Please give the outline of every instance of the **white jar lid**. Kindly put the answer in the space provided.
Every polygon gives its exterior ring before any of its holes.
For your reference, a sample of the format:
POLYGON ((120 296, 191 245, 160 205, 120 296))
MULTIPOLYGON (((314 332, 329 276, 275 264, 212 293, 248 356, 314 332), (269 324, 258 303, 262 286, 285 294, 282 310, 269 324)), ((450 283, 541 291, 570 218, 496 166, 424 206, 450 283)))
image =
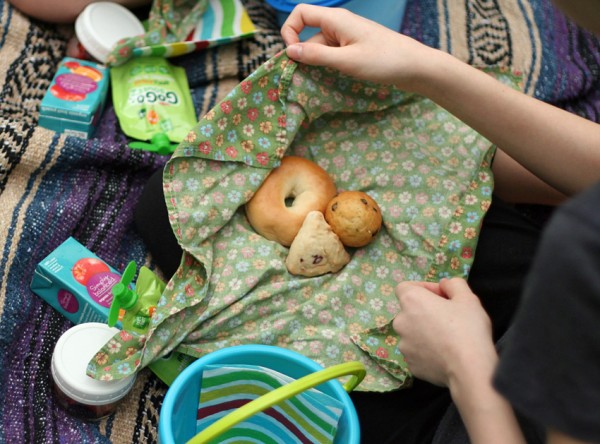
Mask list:
POLYGON ((105 63, 108 55, 113 46, 121 39, 144 34, 144 28, 141 22, 130 10, 119 4, 111 2, 95 2, 88 5, 77 18, 75 24, 75 32, 80 42, 87 52, 99 61, 105 63))
POLYGON ((105 405, 117 401, 126 395, 132 387, 136 377, 135 373, 120 380, 106 381, 96 380, 86 374, 87 365, 94 356, 119 330, 101 323, 84 323, 73 327, 68 330, 59 338, 54 349, 51 365, 51 371, 55 383, 61 391, 71 399, 86 405, 105 405))

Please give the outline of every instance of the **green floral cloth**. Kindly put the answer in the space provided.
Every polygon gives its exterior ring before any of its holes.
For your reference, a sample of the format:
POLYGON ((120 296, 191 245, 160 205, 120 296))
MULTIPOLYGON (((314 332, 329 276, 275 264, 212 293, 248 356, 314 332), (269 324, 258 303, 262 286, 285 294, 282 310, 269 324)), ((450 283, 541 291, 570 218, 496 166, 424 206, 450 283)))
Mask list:
POLYGON ((132 57, 132 53, 135 48, 157 45, 161 43, 168 43, 184 41, 200 20, 206 8, 208 0, 154 0, 152 4, 146 27, 146 33, 139 36, 123 39, 116 44, 107 58, 106 63, 110 66, 117 66, 123 64, 132 57))
MULTIPOLYGON (((474 257, 481 221, 491 202, 493 183, 490 165, 494 150, 488 141, 428 99, 387 87, 351 79, 331 70, 295 64, 282 52, 264 64, 210 111, 187 136, 165 168, 164 187, 171 225, 185 252, 179 270, 167 285, 146 339, 125 333, 116 336, 91 362, 87 372, 99 379, 123 378, 173 349, 199 357, 220 348, 249 343, 271 344, 295 350, 326 366, 359 359, 367 368, 367 376, 357 390, 387 391, 410 385, 411 378, 390 323, 399 309, 393 287, 405 280, 436 281, 443 277, 467 277, 474 257), (288 249, 257 234, 248 223, 243 206, 285 154, 308 157, 329 172, 339 190, 362 190, 374 198, 381 207, 385 227, 367 247, 349 250, 353 258, 340 272, 311 278, 292 276, 284 265, 288 249)), ((508 71, 497 76, 514 86, 514 79, 508 71)))

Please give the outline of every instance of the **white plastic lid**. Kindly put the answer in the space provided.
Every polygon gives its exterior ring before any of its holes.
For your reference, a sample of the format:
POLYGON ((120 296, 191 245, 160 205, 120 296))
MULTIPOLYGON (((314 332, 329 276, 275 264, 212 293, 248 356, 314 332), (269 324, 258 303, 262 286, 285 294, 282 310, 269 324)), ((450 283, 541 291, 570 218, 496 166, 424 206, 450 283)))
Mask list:
POLYGON ((115 43, 121 39, 144 34, 144 29, 142 24, 138 18, 129 10, 120 4, 109 2, 96 2, 88 5, 77 18, 75 24, 75 32, 80 42, 87 52, 100 62, 105 63, 107 57, 115 43))
POLYGON ((94 356, 119 330, 101 323, 84 323, 71 328, 62 335, 57 342, 52 356, 51 371, 55 383, 62 392, 70 398, 80 403, 88 405, 105 405, 117 401, 126 395, 132 387, 136 377, 134 374, 120 380, 106 381, 97 380, 90 377, 86 374, 87 364, 94 356))

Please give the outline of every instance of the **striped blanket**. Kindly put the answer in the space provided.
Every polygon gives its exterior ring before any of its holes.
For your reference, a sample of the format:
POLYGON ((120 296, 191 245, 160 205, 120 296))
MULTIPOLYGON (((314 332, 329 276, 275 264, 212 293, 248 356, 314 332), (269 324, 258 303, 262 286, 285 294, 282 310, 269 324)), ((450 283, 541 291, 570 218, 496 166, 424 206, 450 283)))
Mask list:
MULTIPOLYGON (((120 270, 131 260, 154 268, 153 262, 132 223, 133 209, 148 177, 165 164, 165 157, 128 149, 110 103, 103 116, 95 139, 86 140, 58 135, 37 125, 40 102, 64 53, 67 41, 63 30, 27 18, 0 0, 0 252, 0 385, 3 396, 0 402, 0 442, 134 443, 156 442, 158 417, 166 388, 148 369, 141 372, 131 393, 126 397, 115 414, 97 423, 85 423, 64 414, 52 398, 49 369, 52 350, 57 338, 72 325, 28 289, 36 264, 71 235, 111 265, 120 270)), ((523 71, 526 92, 595 121, 600 121, 600 42, 570 23, 545 0, 473 0, 465 2, 438 0, 409 0, 402 31, 430 45, 445 50, 474 65, 509 66, 523 71)), ((259 0, 245 0, 244 5, 259 31, 253 38, 181 57, 176 62, 186 69, 198 116, 203 115, 241 80, 283 47, 272 12, 259 0)))

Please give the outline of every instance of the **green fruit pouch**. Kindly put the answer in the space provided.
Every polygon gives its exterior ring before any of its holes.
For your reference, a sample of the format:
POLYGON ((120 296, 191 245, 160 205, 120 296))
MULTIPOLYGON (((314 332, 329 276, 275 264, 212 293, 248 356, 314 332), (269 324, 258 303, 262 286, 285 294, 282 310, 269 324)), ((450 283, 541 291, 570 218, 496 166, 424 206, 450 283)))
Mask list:
POLYGON ((129 137, 141 140, 149 140, 155 135, 161 133, 166 134, 170 141, 180 143, 197 121, 186 74, 183 68, 174 66, 162 57, 143 57, 132 59, 123 65, 110 69, 113 104, 122 130, 129 137))

